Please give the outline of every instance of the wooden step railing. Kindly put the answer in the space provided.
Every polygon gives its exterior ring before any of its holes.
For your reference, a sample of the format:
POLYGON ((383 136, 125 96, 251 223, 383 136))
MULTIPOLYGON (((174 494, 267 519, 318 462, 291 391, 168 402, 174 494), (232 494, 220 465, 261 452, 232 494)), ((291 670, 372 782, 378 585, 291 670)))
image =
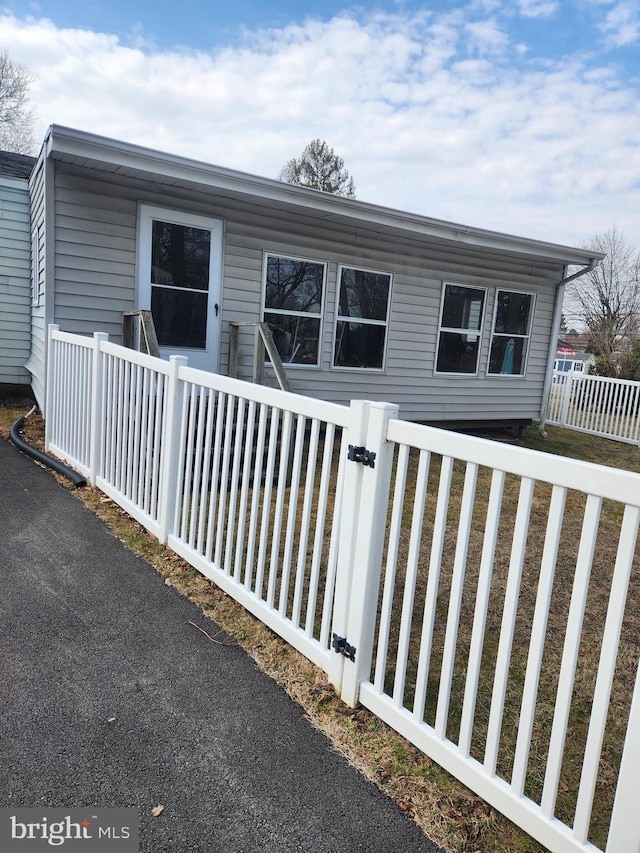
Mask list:
POLYGON ((129 312, 124 312, 122 316, 122 341, 124 346, 156 357, 160 357, 159 347, 154 323, 151 311, 147 310, 137 310, 129 312))
POLYGON ((230 322, 229 370, 229 376, 237 379, 239 339, 239 327, 255 327, 253 369, 253 383, 264 384, 264 366, 267 355, 272 366, 280 388, 286 391, 292 390, 270 328, 266 322, 230 322))

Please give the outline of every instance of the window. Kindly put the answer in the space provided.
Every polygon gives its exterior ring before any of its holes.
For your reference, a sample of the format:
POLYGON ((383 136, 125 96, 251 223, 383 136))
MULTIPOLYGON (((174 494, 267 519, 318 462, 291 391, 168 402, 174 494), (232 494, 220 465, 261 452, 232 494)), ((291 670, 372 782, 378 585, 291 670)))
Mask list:
POLYGON ((574 360, 570 358, 562 358, 554 360, 554 370, 557 372, 583 372, 584 366, 582 362, 574 360))
POLYGON ((333 365, 340 368, 383 369, 386 344, 391 283, 391 275, 345 267, 339 269, 339 288, 333 365))
POLYGON ((483 317, 486 294, 485 289, 445 283, 443 293, 436 365, 436 372, 472 375, 477 373, 483 317))
POLYGON ((488 373, 492 375, 524 376, 525 372, 529 345, 530 330, 533 313, 534 295, 525 293, 497 290, 488 373))
POLYGON ((266 255, 265 271, 264 321, 268 323, 272 331, 275 343, 283 363, 318 366, 319 361, 319 349, 323 295, 326 264, 278 256, 266 255))

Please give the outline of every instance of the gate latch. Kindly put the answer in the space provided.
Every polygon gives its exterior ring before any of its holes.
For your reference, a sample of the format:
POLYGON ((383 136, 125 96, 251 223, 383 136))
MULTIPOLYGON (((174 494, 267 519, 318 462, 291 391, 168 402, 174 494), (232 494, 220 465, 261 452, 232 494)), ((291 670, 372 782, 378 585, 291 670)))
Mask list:
POLYGON ((366 467, 375 468, 375 463, 376 453, 368 450, 364 447, 359 446, 349 445, 348 452, 348 460, 357 462, 362 464, 366 467))
POLYGON ((355 647, 349 644, 346 638, 340 637, 335 633, 332 634, 332 646, 336 652, 341 654, 353 662, 355 662, 355 655, 356 651, 355 647))

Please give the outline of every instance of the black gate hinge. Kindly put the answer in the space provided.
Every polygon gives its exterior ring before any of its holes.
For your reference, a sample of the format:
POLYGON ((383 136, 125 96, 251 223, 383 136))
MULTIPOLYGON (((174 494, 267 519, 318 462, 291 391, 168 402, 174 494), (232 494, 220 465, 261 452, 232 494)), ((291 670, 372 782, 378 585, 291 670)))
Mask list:
POLYGON ((348 460, 358 462, 362 464, 366 467, 375 468, 375 463, 376 453, 368 450, 364 447, 349 445, 348 452, 348 460))
POLYGON ((332 634, 332 646, 336 652, 341 654, 353 662, 355 662, 355 655, 356 651, 355 647, 349 644, 346 638, 340 637, 335 633, 332 634))

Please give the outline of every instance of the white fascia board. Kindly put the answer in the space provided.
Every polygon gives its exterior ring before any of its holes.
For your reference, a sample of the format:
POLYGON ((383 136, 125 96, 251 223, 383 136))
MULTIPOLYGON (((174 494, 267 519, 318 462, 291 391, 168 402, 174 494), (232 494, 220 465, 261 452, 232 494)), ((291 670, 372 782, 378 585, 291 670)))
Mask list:
POLYGON ((126 174, 129 170, 140 175, 146 173, 150 179, 160 179, 242 194, 310 210, 327 218, 339 217, 366 224, 478 247, 560 261, 565 264, 583 265, 605 256, 595 252, 448 222, 361 201, 342 197, 170 154, 52 124, 45 142, 46 156, 61 159, 69 158, 77 165, 97 166, 106 172, 126 174))

